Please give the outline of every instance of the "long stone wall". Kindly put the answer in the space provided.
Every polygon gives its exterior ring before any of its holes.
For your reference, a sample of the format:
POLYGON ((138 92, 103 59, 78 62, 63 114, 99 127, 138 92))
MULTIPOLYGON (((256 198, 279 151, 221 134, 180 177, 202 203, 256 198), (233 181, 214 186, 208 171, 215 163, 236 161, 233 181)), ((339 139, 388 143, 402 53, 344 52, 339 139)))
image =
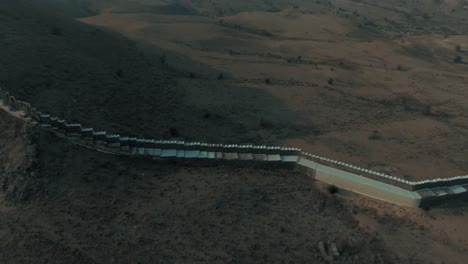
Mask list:
POLYGON ((20 112, 22 117, 38 123, 45 128, 55 130, 71 138, 80 139, 87 144, 104 147, 108 153, 157 158, 202 159, 206 160, 247 161, 256 161, 269 163, 274 162, 281 164, 296 164, 305 168, 309 174, 318 180, 374 198, 406 206, 416 207, 447 198, 468 194, 468 176, 461 176, 414 182, 342 162, 308 153, 296 148, 269 146, 211 144, 198 142, 188 142, 172 140, 160 140, 125 137, 115 134, 109 134, 105 131, 97 131, 92 128, 88 128, 76 123, 70 123, 39 111, 32 107, 29 103, 17 100, 6 91, 0 88, 0 99, 10 110, 20 112))

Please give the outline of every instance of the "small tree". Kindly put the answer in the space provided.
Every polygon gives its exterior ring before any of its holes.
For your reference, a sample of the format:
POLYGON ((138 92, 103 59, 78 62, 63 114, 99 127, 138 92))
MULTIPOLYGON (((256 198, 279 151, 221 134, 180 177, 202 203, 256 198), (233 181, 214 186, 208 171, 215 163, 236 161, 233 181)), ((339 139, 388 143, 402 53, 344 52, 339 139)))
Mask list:
POLYGON ((62 30, 61 29, 57 27, 53 27, 51 30, 51 34, 57 36, 62 36, 63 34, 62 30))
POLYGON ((116 75, 120 78, 122 78, 124 74, 122 69, 119 69, 116 73, 116 75))
POLYGON ((160 60, 161 64, 164 64, 162 65, 166 64, 166 54, 162 54, 160 57, 160 60))
POLYGON ((334 81, 333 78, 329 78, 328 80, 328 84, 331 85, 332 85, 334 81))
POLYGON ((177 128, 175 127, 171 127, 169 131, 170 135, 174 137, 178 137, 179 136, 179 132, 177 128))
POLYGON ((274 126, 274 124, 270 121, 263 118, 261 118, 260 123, 260 127, 263 129, 272 129, 274 126))
POLYGON ((454 58, 454 62, 457 63, 463 63, 463 60, 461 56, 459 55, 458 55, 454 58))
POLYGON ((333 185, 329 185, 327 188, 328 192, 331 194, 336 194, 339 190, 337 186, 333 185))
POLYGON ((428 105, 424 107, 423 112, 422 110, 423 115, 429 116, 432 115, 432 107, 429 105, 428 105))
POLYGON ((382 136, 378 130, 374 130, 370 136, 369 135, 368 139, 373 140, 378 140, 382 139, 382 136))

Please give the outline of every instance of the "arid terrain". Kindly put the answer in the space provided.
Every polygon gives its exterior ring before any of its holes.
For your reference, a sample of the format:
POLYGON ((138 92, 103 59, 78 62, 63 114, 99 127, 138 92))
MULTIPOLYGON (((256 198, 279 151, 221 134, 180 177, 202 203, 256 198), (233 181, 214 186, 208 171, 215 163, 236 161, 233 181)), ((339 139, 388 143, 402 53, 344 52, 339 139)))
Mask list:
MULTIPOLYGON (((467 149, 466 80, 468 67, 462 60, 468 53, 466 31, 468 10, 458 1, 394 1, 390 2, 374 1, 278 1, 286 5, 255 5, 256 1, 216 1, 217 5, 202 1, 190 4, 183 1, 168 1, 175 3, 169 5, 164 1, 124 1, 123 5, 101 5, 98 15, 79 19, 87 23, 112 29, 148 47, 153 46, 173 54, 167 60, 170 66, 204 78, 212 78, 218 73, 205 70, 205 66, 223 73, 224 81, 214 86, 234 85, 262 91, 267 99, 245 96, 244 100, 269 108, 270 96, 282 103, 274 108, 280 111, 289 112, 296 117, 292 124, 284 123, 281 115, 264 118, 272 127, 266 134, 281 135, 273 138, 268 137, 261 140, 297 146, 317 154, 343 160, 411 179, 436 178, 467 174, 468 166, 466 161, 467 149), (281 133, 284 128, 292 125, 307 127, 309 131, 298 135, 281 133), (186 59, 197 63, 186 63, 186 59), (461 59, 455 62, 458 55, 461 59)), ((213 94, 209 82, 203 88, 193 87, 186 98, 201 105, 220 100, 221 95, 213 94)))
MULTIPOLYGON (((41 111, 92 127, 130 136, 228 143, 274 144, 299 147, 310 152, 413 180, 468 174, 468 132, 467 100, 468 40, 468 5, 463 1, 436 0, 406 1, 357 1, 165 0, 22 0, 16 1, 0 0, 0 84, 19 99, 29 102, 41 111)), ((29 126, 0 110, 0 263, 328 263, 317 249, 318 241, 335 242, 341 255, 332 263, 465 263, 468 255, 467 201, 457 201, 425 209, 409 209, 375 201, 340 190, 336 192, 293 169, 219 164, 194 165, 187 163, 131 159, 98 153, 79 147, 44 130, 29 126)))

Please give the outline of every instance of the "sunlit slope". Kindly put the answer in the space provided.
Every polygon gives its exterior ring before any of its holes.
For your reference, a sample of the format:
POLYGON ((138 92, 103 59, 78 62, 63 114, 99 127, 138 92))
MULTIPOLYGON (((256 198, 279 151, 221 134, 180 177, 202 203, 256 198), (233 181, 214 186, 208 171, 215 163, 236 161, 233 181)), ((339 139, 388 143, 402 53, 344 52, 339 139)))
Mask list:
MULTIPOLYGON (((385 3, 368 2, 360 5, 345 0, 333 5, 320 4, 292 6, 277 12, 244 12, 213 18, 196 15, 176 15, 146 12, 138 13, 107 13, 81 20, 87 23, 108 27, 138 41, 171 51, 225 72, 224 83, 257 89, 275 97, 290 111, 302 119, 303 124, 315 128, 299 136, 289 135, 283 142, 317 153, 411 179, 434 178, 466 174, 468 167, 466 160, 468 135, 467 131, 466 100, 468 91, 465 87, 468 65, 454 61, 459 56, 462 62, 468 56, 464 44, 467 39, 461 35, 464 31, 464 8, 454 5, 455 11, 446 8, 448 4, 437 7, 427 4, 441 12, 431 13, 412 9, 412 4, 389 6, 385 3)), ((245 95, 245 100, 269 108, 269 103, 245 95)), ((187 65, 175 60, 167 60, 172 67, 187 69, 187 65)), ((287 127, 281 120, 267 120, 272 127, 287 127)), ((198 66, 192 66, 188 71, 198 72, 198 66)))

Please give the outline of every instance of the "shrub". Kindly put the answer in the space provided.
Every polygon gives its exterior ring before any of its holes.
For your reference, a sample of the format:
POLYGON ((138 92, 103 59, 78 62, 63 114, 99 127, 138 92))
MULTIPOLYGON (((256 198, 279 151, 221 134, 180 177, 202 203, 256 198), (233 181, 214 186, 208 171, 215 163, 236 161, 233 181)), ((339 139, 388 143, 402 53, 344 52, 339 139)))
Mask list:
POLYGON ((161 64, 166 64, 166 59, 167 61, 166 56, 166 54, 162 54, 160 57, 160 60, 161 64))
POLYGON ((331 185, 327 187, 328 192, 331 194, 336 194, 339 190, 339 188, 338 187, 334 185, 331 185))
POLYGON ((424 107, 423 112, 422 110, 423 115, 429 116, 432 115, 432 107, 429 105, 428 105, 424 107))
POLYGON ((274 124, 270 121, 263 118, 261 118, 260 123, 260 127, 263 129, 272 129, 274 126, 274 124))
POLYGON ((271 82, 270 78, 266 78, 265 80, 265 84, 271 84, 271 82))
POLYGON ((457 63, 463 63, 463 60, 461 56, 459 55, 458 55, 454 58, 454 62, 457 63))
POLYGON ((455 50, 458 52, 462 51, 461 50, 461 46, 460 45, 456 45, 455 50))
POLYGON ((217 78, 219 80, 223 80, 224 79, 224 75, 221 73, 220 73, 217 78))
POLYGON ((171 127, 169 130, 170 135, 174 137, 175 137, 179 136, 179 132, 177 128, 175 127, 171 127))
POLYGON ((123 71, 124 70, 120 69, 116 72, 116 75, 120 78, 122 78, 124 74, 123 75, 123 71))
POLYGON ((382 136, 378 130, 374 130, 370 136, 369 135, 368 139, 373 140, 377 140, 382 139, 382 136))
POLYGON ((399 71, 407 71, 407 68, 403 67, 405 66, 399 65, 397 67, 398 72, 399 71))
POLYGON ((328 79, 328 84, 331 85, 333 84, 334 80, 331 78, 328 79))
POLYGON ((57 27, 53 27, 51 30, 51 34, 57 36, 62 36, 63 34, 62 30, 61 29, 57 27))

